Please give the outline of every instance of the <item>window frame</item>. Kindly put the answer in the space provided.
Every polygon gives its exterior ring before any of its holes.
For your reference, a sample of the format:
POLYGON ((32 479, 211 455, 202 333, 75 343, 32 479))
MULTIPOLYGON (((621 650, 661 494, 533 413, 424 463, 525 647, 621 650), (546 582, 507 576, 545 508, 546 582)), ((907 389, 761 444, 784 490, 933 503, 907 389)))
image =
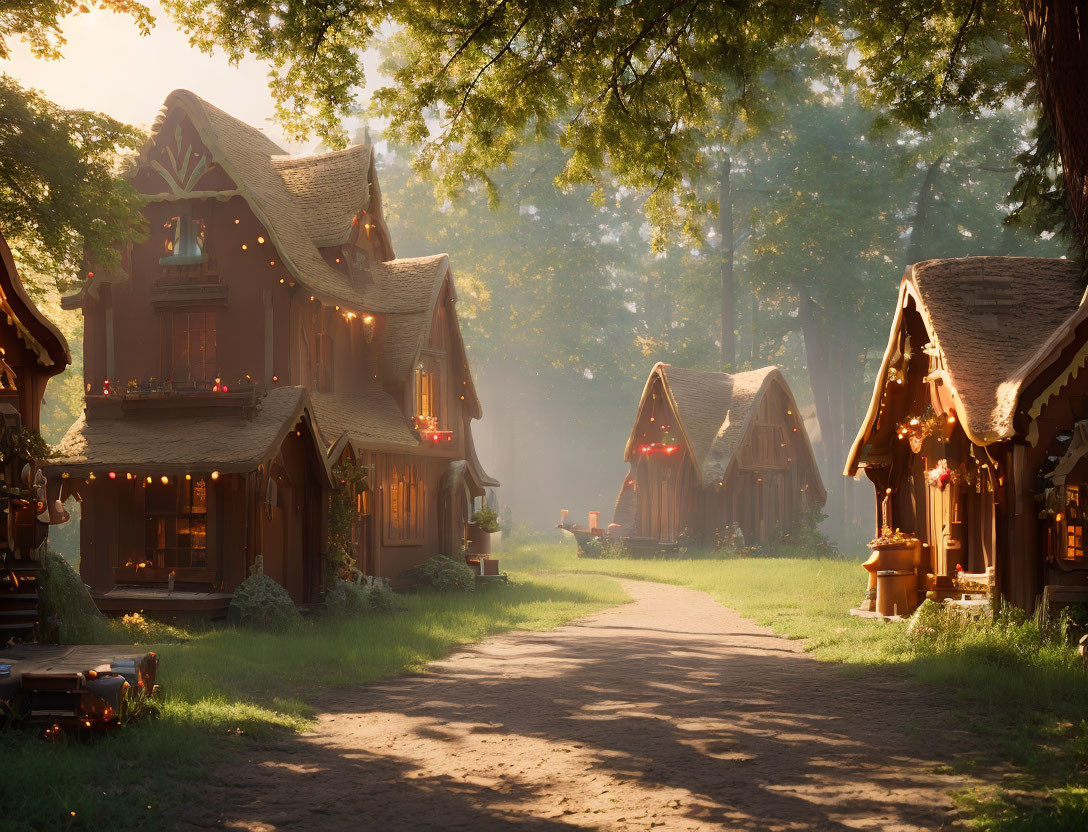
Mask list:
POLYGON ((197 477, 191 480, 176 478, 168 484, 153 482, 147 485, 146 489, 169 489, 173 492, 169 508, 152 507, 146 497, 150 495, 145 492, 144 513, 144 529, 142 555, 144 562, 150 564, 147 568, 154 571, 174 570, 206 570, 210 568, 211 554, 210 516, 211 484, 203 477, 197 477), (149 536, 153 520, 161 521, 161 528, 165 536, 169 521, 173 521, 173 545, 151 546, 149 536), (193 527, 196 520, 203 522, 203 546, 193 546, 195 536, 193 527), (181 536, 180 527, 183 519, 189 524, 189 545, 183 547, 180 543, 181 536), (197 510, 196 496, 199 488, 203 492, 201 511, 197 510), (194 554, 198 551, 204 552, 201 562, 194 562, 194 554), (182 563, 180 555, 183 551, 188 553, 187 563, 182 563), (173 551, 172 563, 167 555, 173 551))
POLYGON ((421 545, 426 542, 427 490, 422 474, 422 462, 412 457, 403 455, 387 459, 385 467, 386 471, 383 480, 382 534, 384 545, 395 546, 421 545))
POLYGON ((215 310, 203 309, 179 309, 170 311, 168 329, 170 366, 169 377, 175 383, 209 384, 221 375, 219 370, 217 341, 218 319, 215 310), (200 315, 202 322, 203 343, 200 348, 202 371, 200 377, 193 373, 192 349, 193 331, 193 318, 200 315), (179 331, 178 322, 184 317, 184 328, 187 344, 185 353, 189 360, 184 364, 185 376, 180 377, 179 354, 177 347, 179 331), (211 321, 209 350, 209 321, 211 321), (212 356, 209 362, 209 352, 212 356))

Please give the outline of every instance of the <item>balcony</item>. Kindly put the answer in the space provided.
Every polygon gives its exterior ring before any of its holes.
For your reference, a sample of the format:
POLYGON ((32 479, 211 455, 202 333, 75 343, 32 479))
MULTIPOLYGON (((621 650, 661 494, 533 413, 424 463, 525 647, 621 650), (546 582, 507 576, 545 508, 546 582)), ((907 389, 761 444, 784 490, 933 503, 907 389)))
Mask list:
POLYGON ((265 391, 246 376, 234 383, 225 383, 221 378, 211 382, 181 382, 149 380, 145 381, 131 380, 123 392, 111 389, 109 382, 104 384, 101 393, 86 395, 87 418, 106 418, 144 414, 164 416, 188 415, 233 413, 251 419, 256 413, 257 403, 265 391))

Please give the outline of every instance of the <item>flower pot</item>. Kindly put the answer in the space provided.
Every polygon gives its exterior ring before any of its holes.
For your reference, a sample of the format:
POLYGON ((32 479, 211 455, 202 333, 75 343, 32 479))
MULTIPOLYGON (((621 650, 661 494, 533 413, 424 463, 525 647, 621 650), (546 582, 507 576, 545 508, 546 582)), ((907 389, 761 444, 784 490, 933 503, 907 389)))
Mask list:
POLYGON ((469 524, 469 550, 471 554, 478 555, 486 555, 491 553, 491 534, 485 531, 478 526, 469 524))

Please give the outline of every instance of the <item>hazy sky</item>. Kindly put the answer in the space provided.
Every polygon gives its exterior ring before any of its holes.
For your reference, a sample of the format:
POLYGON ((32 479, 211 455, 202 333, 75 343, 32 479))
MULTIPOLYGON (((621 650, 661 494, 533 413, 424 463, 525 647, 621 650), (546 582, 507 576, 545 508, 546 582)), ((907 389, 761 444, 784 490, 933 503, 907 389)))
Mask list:
MULTIPOLYGON (((149 5, 158 22, 149 36, 143 38, 130 18, 94 9, 89 14, 77 14, 63 21, 63 31, 67 40, 62 61, 35 60, 21 42, 12 39, 12 60, 0 62, 0 70, 39 90, 56 103, 67 108, 92 109, 149 129, 169 91, 179 88, 189 89, 232 115, 267 132, 280 145, 297 152, 306 146, 290 146, 272 120, 273 106, 267 83, 267 67, 250 58, 233 68, 222 53, 209 56, 190 46, 187 38, 153 0, 149 5)), ((376 54, 364 56, 369 85, 378 79, 376 54)))

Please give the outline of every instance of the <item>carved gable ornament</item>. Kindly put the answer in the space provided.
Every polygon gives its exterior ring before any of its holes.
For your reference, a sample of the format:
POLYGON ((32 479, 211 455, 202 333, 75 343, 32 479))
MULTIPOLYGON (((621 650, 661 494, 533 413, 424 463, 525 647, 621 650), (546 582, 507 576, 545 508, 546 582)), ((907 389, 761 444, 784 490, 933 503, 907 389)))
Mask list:
POLYGON ((135 183, 137 187, 155 201, 210 197, 228 199, 238 193, 236 184, 215 161, 210 152, 199 139, 190 121, 186 118, 180 118, 169 139, 167 127, 157 136, 135 183))

